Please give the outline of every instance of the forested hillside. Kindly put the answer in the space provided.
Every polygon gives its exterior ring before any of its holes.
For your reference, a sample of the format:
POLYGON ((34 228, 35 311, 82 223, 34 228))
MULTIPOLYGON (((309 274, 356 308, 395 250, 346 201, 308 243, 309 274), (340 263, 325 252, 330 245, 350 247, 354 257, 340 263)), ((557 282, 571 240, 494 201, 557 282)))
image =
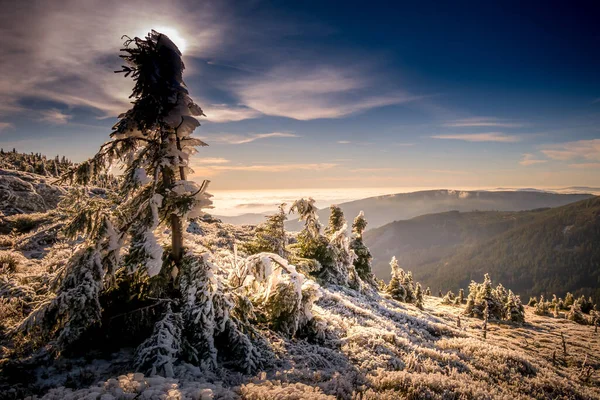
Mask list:
MULTIPOLYGON (((369 229, 373 229, 395 221, 408 219, 427 214, 454 211, 468 212, 473 211, 517 211, 559 206, 592 197, 592 194, 563 194, 538 191, 468 191, 446 190, 429 190, 407 193, 401 193, 367 198, 338 204, 345 214, 356 215, 362 210, 369 219, 369 229)), ((329 209, 321 209, 318 214, 321 219, 327 219, 329 215, 329 209)), ((288 228, 292 230, 299 230, 299 224, 289 221, 288 228)))
POLYGON ((390 257, 395 255, 403 267, 413 270, 416 279, 437 290, 456 290, 461 287, 466 288, 471 279, 480 279, 486 271, 496 279, 506 283, 524 296, 555 293, 563 296, 568 290, 577 294, 592 295, 597 302, 600 298, 600 241, 600 198, 595 197, 564 206, 551 209, 516 212, 477 212, 465 213, 455 212, 427 215, 405 221, 399 221, 365 233, 365 240, 374 255, 374 271, 376 275, 385 279, 389 274, 387 266, 390 257))

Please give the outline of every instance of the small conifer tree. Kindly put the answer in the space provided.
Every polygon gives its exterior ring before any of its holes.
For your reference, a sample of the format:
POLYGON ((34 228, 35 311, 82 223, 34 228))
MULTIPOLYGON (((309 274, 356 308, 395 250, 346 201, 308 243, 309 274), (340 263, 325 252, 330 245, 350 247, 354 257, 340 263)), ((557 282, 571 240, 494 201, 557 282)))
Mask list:
POLYGON ((423 308, 423 291, 420 283, 418 283, 416 284, 415 293, 415 306, 422 310, 423 308))
POLYGON ((391 297, 398 301, 405 302, 406 298, 407 292, 403 284, 404 277, 405 273, 399 266, 395 256, 390 260, 391 275, 391 279, 389 283, 386 288, 386 292, 391 295, 391 297))
POLYGON ((372 256, 368 247, 363 243, 363 234, 367 224, 367 223, 362 210, 354 220, 352 227, 353 238, 350 243, 350 247, 356 255, 354 266, 360 278, 364 281, 373 284, 376 282, 372 273, 371 266, 372 256))
POLYGON ((567 309, 573 305, 575 301, 575 299, 573 295, 569 292, 568 291, 565 297, 564 304, 564 305, 567 309))
POLYGON ((278 213, 268 216, 266 221, 257 227, 254 238, 244 246, 245 250, 250 254, 255 254, 263 252, 268 252, 277 254, 282 257, 287 258, 287 240, 285 230, 285 222, 287 219, 285 208, 285 204, 280 204, 278 213))

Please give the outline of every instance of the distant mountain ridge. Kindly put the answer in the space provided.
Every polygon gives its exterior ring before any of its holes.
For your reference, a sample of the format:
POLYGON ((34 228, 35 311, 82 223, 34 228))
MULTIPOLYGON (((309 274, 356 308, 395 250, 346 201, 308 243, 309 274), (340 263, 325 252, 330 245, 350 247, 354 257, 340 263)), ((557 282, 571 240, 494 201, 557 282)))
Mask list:
POLYGON ((374 256, 374 273, 384 279, 389 278, 389 260, 394 254, 405 269, 412 270, 416 279, 434 290, 456 290, 461 287, 466 288, 471 279, 480 280, 485 272, 489 272, 494 280, 501 281, 525 296, 555 293, 562 296, 566 291, 593 296, 596 302, 600 302, 600 197, 592 197, 578 202, 554 208, 515 212, 460 212, 456 211, 426 215, 408 220, 394 222, 365 233, 365 241, 374 256))
MULTIPOLYGON (((450 211, 517 211, 560 206, 592 197, 590 193, 558 193, 542 191, 517 190, 497 191, 468 191, 440 189, 376 196, 338 204, 342 208, 347 220, 351 222, 360 211, 364 211, 368 224, 367 231, 394 221, 410 219, 422 215, 450 211)), ((267 214, 254 213, 235 216, 215 216, 224 222, 241 225, 246 224, 257 224, 263 222, 267 214)), ((302 226, 292 214, 287 224, 287 230, 300 230, 302 226)), ((329 217, 329 208, 322 208, 318 213, 320 220, 326 222, 329 217)))
MULTIPOLYGON (((431 190, 372 197, 339 204, 349 222, 363 210, 368 221, 368 230, 373 229, 394 221, 409 219, 422 215, 456 210, 461 212, 476 211, 517 211, 560 206, 588 198, 594 196, 590 194, 562 194, 542 192, 518 191, 461 191, 443 189, 439 190, 431 190)), ((329 208, 319 210, 320 221, 327 221, 329 217, 329 208)), ((301 224, 295 221, 290 221, 288 227, 291 231, 301 229, 301 224)))

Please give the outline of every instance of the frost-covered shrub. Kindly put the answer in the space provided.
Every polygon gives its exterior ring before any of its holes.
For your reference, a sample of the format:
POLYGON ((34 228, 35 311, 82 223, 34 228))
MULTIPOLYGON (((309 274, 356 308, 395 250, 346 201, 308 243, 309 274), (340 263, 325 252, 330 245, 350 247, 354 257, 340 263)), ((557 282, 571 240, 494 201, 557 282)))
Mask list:
POLYGON ((582 311, 580 303, 576 301, 571 307, 571 309, 567 315, 567 319, 571 321, 575 322, 579 324, 586 325, 590 322, 587 317, 586 317, 582 311))
POLYGON ((534 307, 537 303, 538 302, 537 297, 530 297, 530 298, 527 305, 530 307, 534 307))
POLYGON ((442 300, 442 304, 448 304, 446 305, 453 304, 455 300, 455 296, 453 292, 452 291, 448 291, 442 300))
POLYGON ((8 251, 0 251, 0 274, 8 274, 16 272, 18 267, 21 262, 23 257, 19 254, 14 252, 8 251))
POLYGON ((19 234, 27 233, 37 228, 44 223, 48 222, 52 219, 52 215, 49 213, 31 213, 27 214, 17 214, 6 218, 6 222, 11 226, 14 233, 19 234))
POLYGON ((239 291, 252 302, 257 320, 267 323, 271 328, 291 337, 295 335, 297 331, 305 326, 312 318, 312 306, 319 296, 319 288, 317 284, 300 273, 296 271, 295 267, 279 256, 271 253, 260 253, 251 256, 241 261, 235 275, 235 282, 239 282, 240 287, 239 291))

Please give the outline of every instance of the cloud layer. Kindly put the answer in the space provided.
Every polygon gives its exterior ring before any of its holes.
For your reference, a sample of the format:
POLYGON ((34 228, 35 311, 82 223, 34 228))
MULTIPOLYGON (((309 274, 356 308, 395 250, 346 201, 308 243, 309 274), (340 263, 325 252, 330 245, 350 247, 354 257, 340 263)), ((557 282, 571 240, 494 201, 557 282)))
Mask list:
POLYGON ((460 140, 470 142, 492 142, 511 143, 518 142, 522 139, 518 136, 514 135, 507 135, 503 133, 499 132, 486 132, 484 133, 475 133, 453 134, 442 134, 431 136, 433 138, 437 139, 456 140, 460 140))

